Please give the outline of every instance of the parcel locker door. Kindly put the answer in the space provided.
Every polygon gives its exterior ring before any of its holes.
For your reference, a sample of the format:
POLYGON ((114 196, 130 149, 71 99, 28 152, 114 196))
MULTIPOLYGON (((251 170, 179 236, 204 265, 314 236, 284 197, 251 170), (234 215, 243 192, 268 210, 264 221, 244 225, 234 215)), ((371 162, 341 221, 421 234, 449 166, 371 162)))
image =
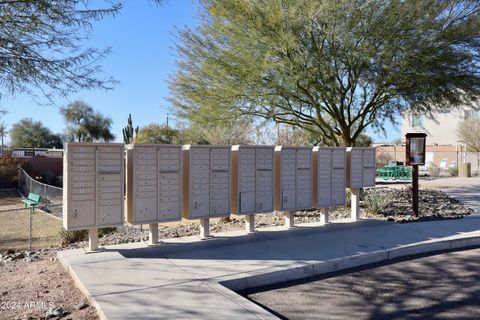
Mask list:
POLYGON ((289 189, 285 190, 285 188, 282 192, 282 209, 285 210, 293 210, 295 209, 296 201, 296 190, 294 189, 289 189))
POLYGON ((165 202, 161 203, 158 211, 159 221, 176 221, 181 219, 180 205, 179 201, 174 201, 172 202, 165 202))
POLYGON ((241 192, 240 195, 240 208, 239 213, 254 213, 255 211, 255 192, 241 192))
POLYGON ((67 213, 68 217, 68 225, 69 229, 79 229, 87 227, 95 226, 95 205, 93 201, 71 201, 69 204, 67 213))
POLYGON ((98 205, 97 207, 96 218, 96 225, 99 226, 106 226, 113 225, 122 224, 123 221, 122 216, 122 207, 121 205, 109 206, 102 206, 98 205))
POLYGON ((136 222, 148 222, 157 221, 157 205, 155 197, 139 197, 137 196, 135 200, 135 213, 136 219, 135 217, 136 222))
POLYGON ((210 215, 209 196, 207 195, 203 195, 197 196, 198 195, 193 195, 191 196, 190 213, 191 211, 190 217, 193 218, 202 218, 207 217, 210 215))

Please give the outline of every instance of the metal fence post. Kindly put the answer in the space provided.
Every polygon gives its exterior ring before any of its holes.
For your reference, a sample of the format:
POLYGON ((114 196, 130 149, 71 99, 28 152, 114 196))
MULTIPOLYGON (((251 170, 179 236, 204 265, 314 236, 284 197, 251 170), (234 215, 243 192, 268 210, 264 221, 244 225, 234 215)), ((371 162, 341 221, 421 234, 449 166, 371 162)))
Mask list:
POLYGON ((32 215, 34 207, 30 207, 29 214, 29 250, 31 250, 32 246, 32 215))

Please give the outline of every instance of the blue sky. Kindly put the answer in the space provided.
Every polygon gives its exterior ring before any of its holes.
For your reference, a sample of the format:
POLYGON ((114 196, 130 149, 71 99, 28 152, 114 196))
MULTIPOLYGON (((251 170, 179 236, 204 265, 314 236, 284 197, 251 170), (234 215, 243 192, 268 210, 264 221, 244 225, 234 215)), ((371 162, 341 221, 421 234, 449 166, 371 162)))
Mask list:
MULTIPOLYGON (((84 100, 96 109, 112 118, 113 122, 112 128, 119 142, 122 141, 121 129, 126 125, 128 114, 132 114, 134 125, 142 126, 153 122, 164 123, 168 114, 169 104, 167 100, 169 89, 166 81, 176 72, 175 63, 174 36, 178 28, 196 25, 196 5, 191 0, 172 0, 160 7, 147 0, 128 0, 121 13, 115 17, 109 17, 95 24, 92 35, 87 45, 100 48, 112 47, 113 52, 103 60, 104 75, 113 77, 120 82, 112 91, 97 90, 80 92, 71 96, 66 100, 62 99, 55 101, 57 106, 40 105, 27 95, 18 95, 14 97, 5 95, 0 102, 9 112, 4 120, 9 126, 26 116, 41 121, 54 132, 64 132, 65 124, 58 112, 58 108, 78 99, 84 100)), ((373 135, 376 141, 394 140, 401 134, 392 125, 387 125, 387 137, 373 135)))

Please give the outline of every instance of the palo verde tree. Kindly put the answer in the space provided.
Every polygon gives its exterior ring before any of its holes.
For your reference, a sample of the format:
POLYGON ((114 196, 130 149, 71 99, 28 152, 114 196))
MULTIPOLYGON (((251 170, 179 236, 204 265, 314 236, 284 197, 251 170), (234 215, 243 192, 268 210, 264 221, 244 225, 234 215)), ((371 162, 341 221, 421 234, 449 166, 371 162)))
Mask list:
POLYGON ((201 0, 201 13, 199 26, 195 29, 184 29, 178 36, 179 70, 171 82, 171 100, 178 115, 188 118, 206 108, 211 110, 211 118, 229 115, 254 115, 280 123, 287 123, 319 134, 325 144, 353 146, 368 125, 381 132, 386 121, 394 121, 395 116, 409 108, 427 114, 439 109, 446 109, 468 104, 478 96, 480 91, 480 2, 476 0, 243 0, 201 0))
POLYGON ((60 112, 63 116, 67 124, 67 135, 69 136, 69 140, 80 142, 102 141, 107 142, 115 139, 115 137, 111 130, 112 121, 110 117, 104 115, 99 112, 94 111, 93 107, 83 101, 77 100, 64 107, 60 108, 60 112))
POLYGON ((0 4, 0 94, 7 92, 12 94, 19 93, 25 93, 37 96, 37 89, 41 90, 44 96, 51 100, 53 95, 57 94, 63 96, 81 89, 102 88, 111 88, 114 82, 111 78, 102 78, 98 76, 101 66, 99 62, 105 55, 109 53, 110 49, 87 48, 82 45, 88 37, 94 22, 107 16, 117 14, 122 6, 114 1, 68 0, 2 0, 0 4))

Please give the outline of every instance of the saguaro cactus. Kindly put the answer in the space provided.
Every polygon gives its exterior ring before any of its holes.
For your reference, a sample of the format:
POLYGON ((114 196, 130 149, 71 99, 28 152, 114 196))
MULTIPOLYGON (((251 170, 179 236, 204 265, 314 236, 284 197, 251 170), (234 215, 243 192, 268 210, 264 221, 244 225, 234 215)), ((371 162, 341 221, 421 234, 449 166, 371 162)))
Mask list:
POLYGON ((128 121, 127 119, 128 125, 123 129, 122 129, 124 141, 125 144, 130 144, 134 142, 136 136, 138 136, 139 127, 137 126, 135 129, 135 136, 134 135, 134 131, 133 124, 131 116, 131 114, 129 114, 128 121))

